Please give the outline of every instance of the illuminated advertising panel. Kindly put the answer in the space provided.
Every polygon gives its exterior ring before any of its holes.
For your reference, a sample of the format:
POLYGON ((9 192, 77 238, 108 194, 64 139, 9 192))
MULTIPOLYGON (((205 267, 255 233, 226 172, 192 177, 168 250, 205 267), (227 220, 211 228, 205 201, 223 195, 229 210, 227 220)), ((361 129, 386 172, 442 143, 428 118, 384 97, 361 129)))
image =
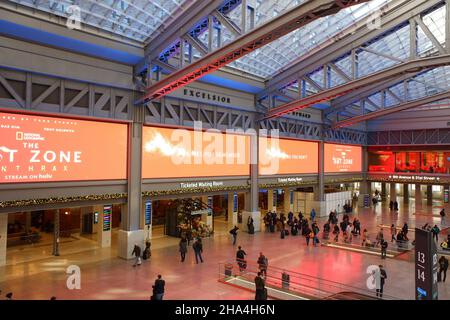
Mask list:
POLYGON ((298 174, 318 173, 318 143, 298 140, 259 137, 259 175, 275 175, 298 174))
POLYGON ((330 144, 326 143, 324 146, 324 169, 325 173, 332 173, 355 172, 361 172, 362 168, 362 148, 358 146, 335 144, 330 144))
POLYGON ((143 127, 142 175, 144 179, 194 177, 240 176, 248 176, 250 161, 250 136, 207 131, 195 131, 183 129, 178 129, 154 127, 143 127))
POLYGON ((5 113, 0 113, 0 183, 41 182, 70 181, 104 180, 127 179, 127 142, 128 132, 126 124, 122 124, 51 117, 5 113))

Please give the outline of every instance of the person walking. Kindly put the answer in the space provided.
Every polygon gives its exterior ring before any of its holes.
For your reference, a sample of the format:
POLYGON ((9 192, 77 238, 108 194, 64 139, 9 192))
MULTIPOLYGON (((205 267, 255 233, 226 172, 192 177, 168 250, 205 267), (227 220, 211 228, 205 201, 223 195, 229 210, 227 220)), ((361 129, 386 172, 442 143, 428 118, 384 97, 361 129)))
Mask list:
POLYGON ((133 267, 136 267, 136 265, 141 265, 141 249, 136 243, 132 252, 132 255, 136 256, 135 257, 135 261, 133 265, 133 267))
POLYGON ((366 244, 368 237, 368 233, 367 229, 364 229, 363 231, 362 238, 362 242, 361 246, 363 246, 363 248, 366 244))
POLYGON ((405 222, 403 227, 402 228, 403 234, 406 241, 410 241, 409 240, 407 236, 409 229, 408 231, 409 227, 408 229, 408 224, 405 222))
POLYGON ((446 224, 445 223, 445 219, 446 213, 445 215, 445 210, 444 208, 440 211, 441 221, 441 228, 444 228, 446 224))
POLYGON ((434 226, 431 230, 432 236, 433 234, 433 239, 437 241, 435 242, 438 242, 438 236, 440 232, 440 229, 436 226, 438 225, 434 225, 434 226))
POLYGON ((255 284, 255 300, 267 300, 267 297, 265 285, 265 281, 262 275, 262 272, 258 272, 258 273, 254 280, 255 284))
POLYGON ((242 246, 238 246, 238 250, 236 254, 236 260, 239 267, 239 269, 241 272, 245 270, 247 264, 245 259, 246 253, 241 247, 242 246))
POLYGON ((316 222, 314 222, 312 226, 313 240, 313 246, 317 246, 318 242, 319 244, 318 234, 320 230, 316 222))
POLYGON ((240 229, 236 226, 233 226, 235 227, 228 232, 232 235, 233 239, 233 245, 237 244, 236 243, 237 237, 237 231, 240 229))
POLYGON ((180 241, 179 244, 179 250, 181 257, 181 262, 184 262, 185 260, 186 255, 187 251, 187 239, 183 237, 180 241))
POLYGON ((446 274, 448 267, 449 263, 448 259, 444 256, 440 256, 442 257, 439 260, 439 266, 438 281, 441 282, 439 281, 445 282, 446 278, 446 274), (443 273, 443 278, 442 276, 443 273))
POLYGON ((339 233, 340 233, 339 227, 336 223, 334 226, 333 233, 335 235, 334 240, 336 242, 338 242, 339 233))
POLYGON ((310 227, 308 225, 306 228, 306 233, 305 237, 307 246, 309 246, 310 239, 313 239, 314 237, 314 235, 310 227))
POLYGON ((394 208, 394 202, 391 200, 389 204, 389 208, 391 212, 394 208))
POLYGON ((198 261, 200 260, 202 264, 203 262, 202 254, 203 250, 203 246, 202 243, 201 238, 197 238, 193 245, 193 251, 194 249, 196 262, 198 265, 198 261))
POLYGON ((396 229, 395 225, 393 224, 392 223, 390 228, 391 238, 391 242, 394 242, 395 241, 396 229))
POLYGON ((316 214, 315 210, 316 209, 312 208, 310 214, 310 218, 311 222, 314 222, 316 214))
POLYGON ((388 246, 388 242, 384 240, 382 240, 381 245, 381 259, 386 259, 387 249, 388 246))
POLYGON ((163 280, 161 275, 158 275, 153 287, 153 290, 154 300, 163 300, 163 298, 165 290, 165 281, 163 280))
POLYGON ((264 256, 262 252, 260 252, 260 254, 258 258, 257 263, 258 264, 260 273, 265 277, 266 277, 267 273, 268 263, 268 259, 264 256))
POLYGON ((396 200, 394 203, 394 211, 399 211, 398 203, 396 200))
POLYGON ((384 286, 385 285, 385 281, 387 278, 387 274, 385 270, 382 265, 379 265, 379 271, 377 272, 376 285, 377 289, 376 290, 376 296, 382 299, 384 286))
POLYGON ((377 235, 376 238, 376 242, 375 246, 377 246, 383 242, 384 240, 384 235, 383 230, 381 227, 380 230, 377 235))

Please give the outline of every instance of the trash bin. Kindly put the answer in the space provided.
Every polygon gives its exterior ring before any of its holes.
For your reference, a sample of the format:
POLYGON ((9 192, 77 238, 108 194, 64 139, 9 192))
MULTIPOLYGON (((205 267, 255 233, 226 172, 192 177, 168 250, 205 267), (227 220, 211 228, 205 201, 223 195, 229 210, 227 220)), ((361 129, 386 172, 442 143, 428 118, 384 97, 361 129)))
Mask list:
POLYGON ((284 272, 282 274, 282 288, 285 289, 289 289, 290 277, 288 273, 284 272))
POLYGON ((225 264, 225 276, 231 277, 232 275, 232 273, 233 265, 229 263, 227 264, 225 264))

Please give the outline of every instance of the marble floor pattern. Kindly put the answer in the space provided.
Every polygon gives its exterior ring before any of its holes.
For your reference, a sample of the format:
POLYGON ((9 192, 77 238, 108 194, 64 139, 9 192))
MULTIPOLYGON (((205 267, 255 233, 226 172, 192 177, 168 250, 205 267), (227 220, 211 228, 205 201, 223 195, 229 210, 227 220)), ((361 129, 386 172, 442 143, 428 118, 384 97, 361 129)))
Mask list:
MULTIPOLYGON (((7 265, 0 268, 0 290, 2 290, 1 300, 7 292, 13 292, 15 299, 48 299, 52 296, 62 299, 149 299, 152 285, 157 274, 162 274, 166 282, 165 299, 218 299, 254 299, 254 293, 218 282, 219 262, 234 261, 237 245, 233 247, 229 234, 222 230, 204 241, 204 264, 196 264, 192 248, 190 248, 185 262, 181 264, 178 251, 178 239, 161 236, 152 241, 152 258, 138 267, 132 267, 133 262, 117 258, 117 235, 113 233, 112 248, 99 248, 95 241, 80 237, 80 241, 71 241, 61 244, 61 255, 56 257, 51 256, 51 246, 32 247, 8 250, 7 265), (66 286, 67 275, 66 268, 70 265, 78 265, 81 269, 81 290, 69 290, 66 286)), ((382 263, 386 269, 388 276, 385 288, 385 294, 402 299, 414 299, 414 252, 392 259, 382 260, 378 256, 332 248, 307 246, 304 238, 300 236, 288 236, 282 240, 278 233, 270 234, 263 231, 252 235, 239 231, 238 242, 247 253, 249 261, 256 261, 260 250, 268 257, 270 265, 330 280, 364 289, 367 277, 366 268, 370 265, 382 263)), ((391 213, 385 205, 357 210, 351 217, 358 216, 362 223, 362 229, 367 228, 373 240, 379 229, 377 225, 393 223, 401 227, 407 221, 410 227, 421 226, 427 222, 440 225, 441 220, 437 215, 442 207, 439 203, 432 207, 425 206, 416 212, 414 200, 406 205, 400 202, 400 213, 391 213)), ((445 283, 439 283, 439 299, 450 299, 450 279, 445 283)), ((321 228, 326 218, 319 218, 319 224, 321 228)), ((390 238, 389 230, 385 229, 385 237, 390 238)), ((447 235, 448 229, 441 233, 441 238, 447 235)))

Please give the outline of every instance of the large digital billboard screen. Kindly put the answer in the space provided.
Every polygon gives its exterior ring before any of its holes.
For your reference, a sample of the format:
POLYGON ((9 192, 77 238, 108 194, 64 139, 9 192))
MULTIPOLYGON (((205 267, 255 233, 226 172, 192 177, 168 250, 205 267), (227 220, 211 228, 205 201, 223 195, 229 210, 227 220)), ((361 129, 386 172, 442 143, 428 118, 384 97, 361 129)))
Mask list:
POLYGON ((362 150, 361 146, 346 145, 338 144, 332 144, 326 143, 324 146, 324 169, 325 173, 332 173, 355 172, 361 172, 362 168, 362 150))
POLYGON ((155 127, 143 126, 142 175, 144 179, 207 177, 236 176, 248 176, 250 168, 250 137, 245 135, 218 132, 210 130, 206 131, 155 127))
POLYGON ((311 174, 318 173, 318 143, 306 141, 263 137, 259 137, 259 175, 284 175, 307 174, 311 174))
POLYGON ((0 112, 0 183, 50 182, 63 181, 108 180, 119 180, 127 178, 127 150, 128 130, 126 124, 91 121, 42 116, 7 113, 0 112))

